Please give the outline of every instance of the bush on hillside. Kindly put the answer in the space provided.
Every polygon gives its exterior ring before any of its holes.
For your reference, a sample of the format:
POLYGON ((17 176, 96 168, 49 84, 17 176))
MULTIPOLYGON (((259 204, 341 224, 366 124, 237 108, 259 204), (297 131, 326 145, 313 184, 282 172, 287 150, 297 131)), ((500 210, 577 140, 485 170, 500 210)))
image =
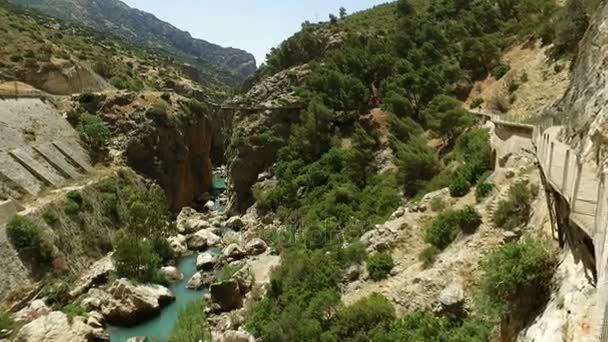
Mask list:
POLYGON ((53 276, 51 278, 45 280, 45 284, 41 291, 41 297, 46 298, 46 302, 53 305, 55 307, 62 307, 68 303, 71 298, 69 294, 72 287, 69 280, 61 277, 53 276))
POLYGON ((15 323, 8 313, 4 312, 5 311, 0 311, 0 331, 6 330, 9 331, 12 329, 15 323))
POLYGON ((70 322, 71 323, 75 317, 81 316, 82 317, 86 317, 87 315, 87 311, 79 305, 77 304, 67 304, 69 305, 64 306, 61 311, 66 314, 69 323, 70 322))
POLYGON ((46 238, 43 229, 28 218, 19 216, 14 216, 9 222, 6 227, 7 234, 10 240, 17 250, 27 252, 32 254, 39 263, 46 263, 51 261, 53 252, 53 248, 50 242, 46 238))
POLYGON ((82 113, 79 118, 79 122, 76 129, 79 133, 82 140, 94 154, 98 155, 104 152, 110 140, 111 133, 108 127, 99 116, 94 115, 87 113, 82 113))
POLYGON ((525 315, 536 308, 550 294, 551 282, 557 263, 555 253, 546 243, 533 240, 526 240, 515 243, 511 243, 501 247, 485 259, 481 264, 484 273, 480 286, 487 308, 490 312, 502 317, 510 313, 520 312, 525 315))
POLYGON ((484 342, 489 341, 492 331, 492 325, 478 319, 470 317, 463 320, 453 319, 445 317, 438 317, 428 312, 416 312, 407 315, 395 322, 388 329, 376 329, 371 340, 381 342, 412 342, 433 341, 456 342, 484 342))
POLYGON ((494 185, 491 183, 487 182, 483 181, 485 182, 482 182, 477 185, 475 195, 476 193, 476 199, 478 203, 489 196, 492 192, 494 189, 494 185))
POLYGON ((381 280, 387 278, 394 266, 394 262, 391 255, 388 253, 381 253, 368 257, 367 262, 367 269, 369 273, 371 279, 376 281, 381 280))
POLYGON ((441 214, 426 228, 424 237, 426 242, 441 250, 445 249, 450 244, 455 240, 460 232, 467 234, 472 234, 478 229, 482 222, 481 215, 472 207, 468 207, 458 211, 449 211, 441 214))
POLYGON ((476 120, 467 110, 465 110, 462 103, 456 99, 445 95, 439 95, 432 100, 424 112, 423 117, 428 127, 432 129, 436 133, 447 141, 451 141, 463 133, 465 129, 473 125, 476 120))
POLYGON ((497 80, 499 80, 510 71, 511 68, 510 65, 506 64, 500 64, 493 69, 492 72, 493 77, 497 80))
POLYGON ((92 103, 96 101, 96 95, 90 92, 83 92, 79 97, 79 103, 84 104, 88 104, 92 103))
POLYGON ((56 227, 60 222, 60 220, 59 215, 55 209, 54 209, 48 208, 50 209, 45 210, 43 214, 42 215, 43 220, 51 227, 56 227))
POLYGON ((165 106, 163 105, 155 105, 146 111, 146 117, 147 117, 153 120, 157 123, 161 123, 166 121, 168 116, 167 110, 165 106))
POLYGON ((524 225, 528 223, 531 213, 531 205, 534 195, 530 188, 526 182, 520 181, 512 186, 509 190, 507 199, 500 202, 499 203, 493 217, 494 223, 499 227, 507 230, 511 230, 524 225))
POLYGON ((65 195, 64 209, 65 213, 71 216, 75 216, 79 214, 83 210, 85 209, 85 201, 81 194, 77 191, 70 191, 65 195))
POLYGON ((449 187, 450 195, 453 197, 462 197, 469 193, 471 186, 471 184, 464 175, 459 174, 454 177, 450 183, 449 187))
POLYGON ((189 304, 179 312, 177 320, 171 331, 169 342, 188 342, 211 341, 211 334, 207 320, 205 310, 205 301, 199 300, 189 304))
POLYGON ((335 337, 335 341, 363 341, 370 340, 371 332, 377 329, 387 328, 395 319, 395 311, 391 302, 383 296, 379 294, 373 294, 368 297, 362 299, 349 306, 343 308, 337 312, 332 325, 331 331, 335 337))

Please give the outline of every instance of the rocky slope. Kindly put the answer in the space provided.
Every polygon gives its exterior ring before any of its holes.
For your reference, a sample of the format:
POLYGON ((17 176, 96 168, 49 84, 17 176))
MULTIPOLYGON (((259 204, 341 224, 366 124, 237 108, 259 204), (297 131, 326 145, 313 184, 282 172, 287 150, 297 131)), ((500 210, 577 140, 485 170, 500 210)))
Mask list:
POLYGON ((264 79, 249 90, 246 94, 236 97, 223 105, 225 113, 233 115, 233 128, 230 147, 227 151, 230 201, 232 211, 242 212, 250 206, 253 202, 251 187, 258 179, 258 175, 274 163, 277 152, 281 146, 281 142, 288 138, 291 125, 299 119, 302 106, 300 97, 296 95, 295 89, 303 84, 305 78, 309 71, 308 66, 299 66, 279 73, 264 79), (264 135, 274 138, 274 142, 264 139, 264 135))
POLYGON ((88 111, 97 112, 113 130, 112 154, 115 163, 128 165, 140 174, 157 182, 165 191, 174 211, 179 211, 182 207, 190 205, 211 190, 213 163, 220 164, 225 150, 225 143, 231 121, 229 116, 223 114, 215 107, 174 94, 170 95, 156 92, 127 93, 121 92, 108 92, 97 94, 93 103, 81 104, 76 97, 60 102, 59 107, 66 112, 79 112, 88 111))
POLYGON ((605 71, 608 48, 608 32, 606 28, 608 21, 608 4, 600 3, 592 19, 591 24, 579 46, 579 53, 574 66, 571 85, 565 95, 553 110, 559 113, 564 119, 564 123, 567 127, 563 138, 579 149, 589 161, 593 162, 601 168, 607 158, 606 145, 608 138, 608 111, 605 104, 608 100, 608 78, 605 71))
POLYGON ((221 77, 233 84, 240 82, 255 72, 256 64, 254 57, 245 51, 233 48, 225 48, 201 39, 195 39, 187 32, 181 30, 157 18, 153 15, 133 8, 118 0, 54 0, 50 1, 30 0, 10 0, 14 3, 31 7, 49 15, 93 28, 99 31, 111 33, 115 35, 151 48, 159 48, 174 53, 187 56, 195 59, 205 65, 209 65, 218 68, 221 77))

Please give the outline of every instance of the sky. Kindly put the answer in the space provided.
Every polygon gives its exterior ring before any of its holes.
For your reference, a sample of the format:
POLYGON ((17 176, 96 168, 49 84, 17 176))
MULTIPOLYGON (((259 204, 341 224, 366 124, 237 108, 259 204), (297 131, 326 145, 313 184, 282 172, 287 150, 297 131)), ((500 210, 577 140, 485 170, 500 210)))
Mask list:
POLYGON ((266 54, 273 47, 277 46, 285 39, 300 30, 301 23, 307 20, 314 22, 328 19, 328 13, 338 13, 340 7, 344 7, 351 13, 390 1, 388 0, 169 0, 123 0, 128 5, 153 14, 179 28, 188 31, 196 38, 200 38, 222 46, 239 48, 251 52, 256 58, 258 65, 265 61, 266 54))

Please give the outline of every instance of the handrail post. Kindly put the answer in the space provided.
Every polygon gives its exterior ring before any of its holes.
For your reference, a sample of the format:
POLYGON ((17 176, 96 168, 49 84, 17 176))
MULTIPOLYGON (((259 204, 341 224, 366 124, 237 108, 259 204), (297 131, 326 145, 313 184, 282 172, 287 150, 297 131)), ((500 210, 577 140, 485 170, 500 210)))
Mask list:
POLYGON ((549 167, 548 162, 549 164, 549 160, 547 157, 549 154, 549 144, 550 140, 549 138, 549 134, 545 134, 545 157, 544 155, 545 163, 545 169, 547 169, 549 167))
MULTIPOLYGON (((605 174, 603 171, 600 176, 600 182, 597 195, 597 202, 595 210, 595 222, 594 229, 595 229, 594 236, 599 232, 601 228, 600 226, 603 222, 604 201, 605 189, 605 174)), ((602 245, 605 241, 601 241, 602 245)), ((598 256, 601 257, 601 255, 598 256)))
POLYGON ((554 154, 554 143, 553 140, 550 144, 549 164, 549 166, 547 172, 547 176, 550 180, 551 178, 552 173, 552 169, 554 154))
POLYGON ((576 154, 576 164, 577 170, 575 182, 573 192, 571 198, 571 213, 574 213, 576 208, 576 204, 578 195, 578 191, 580 186, 580 181, 582 177, 582 163, 580 155, 576 154))
POLYGON ((570 149, 567 149, 566 152, 564 167, 564 173, 562 181, 562 192, 563 192, 566 197, 567 195, 567 186, 568 182, 567 182, 569 174, 570 157, 571 151, 570 149))

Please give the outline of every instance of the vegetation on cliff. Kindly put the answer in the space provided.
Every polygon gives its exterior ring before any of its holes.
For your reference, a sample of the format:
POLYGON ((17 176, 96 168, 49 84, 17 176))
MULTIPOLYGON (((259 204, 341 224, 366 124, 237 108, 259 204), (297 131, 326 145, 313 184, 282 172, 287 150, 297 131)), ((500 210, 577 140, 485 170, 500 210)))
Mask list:
MULTIPOLYGON (((249 311, 248 329, 256 335, 270 341, 298 339, 331 341, 373 338, 380 341, 412 341, 433 338, 449 341, 486 341, 489 337, 492 318, 437 319, 426 313, 412 314, 397 320, 390 314, 383 316, 383 299, 364 299, 370 310, 385 318, 374 331, 341 323, 340 310, 352 310, 353 320, 365 321, 367 316, 351 307, 343 309, 338 299, 338 280, 346 268, 360 259, 346 257, 345 246, 353 246, 361 235, 385 220, 400 203, 401 194, 411 198, 449 186, 452 196, 464 196, 478 183, 477 197, 482 200, 493 188, 484 181, 492 165, 488 131, 474 127, 476 121, 457 100, 467 97, 474 81, 500 68, 500 54, 503 49, 520 39, 543 39, 545 43, 560 39, 558 34, 547 38, 547 32, 561 30, 559 23, 564 11, 549 0, 502 0, 497 6, 491 1, 400 1, 325 24, 303 24, 302 30, 269 53, 268 62, 257 74, 261 78, 301 64, 309 63, 311 72, 297 93, 308 104, 278 154, 273 168, 279 183, 270 190, 254 189, 259 210, 275 212, 291 228, 269 235, 269 240, 284 253, 281 266, 271 275, 271 291, 249 311), (374 156, 386 147, 386 136, 397 167, 393 172, 381 171, 374 156), (364 115, 376 107, 383 107, 388 133, 364 115), (320 316, 314 304, 319 302, 326 304, 320 316), (431 138, 440 143, 429 144, 431 138)), ((459 211, 448 211, 428 226, 425 239, 432 245, 419 258, 427 265, 460 234, 473 234, 481 223, 481 216, 472 207, 459 211)), ((390 269, 390 263, 381 256, 375 256, 367 260, 377 279, 383 277, 390 269)), ((529 277, 534 271, 526 268, 520 276, 529 277)), ((264 134, 282 140, 267 129, 264 134)))
MULTIPOLYGON (((166 52, 160 52, 138 47, 112 35, 45 16, 35 11, 9 3, 5 0, 0 0, 0 40, 12 43, 6 44, 0 50, 0 72, 9 79, 14 79, 31 81, 41 88, 45 82, 36 83, 38 79, 43 80, 46 74, 65 67, 82 66, 92 70, 116 88, 137 91, 145 89, 159 89, 169 88, 179 91, 184 90, 182 78, 189 77, 197 87, 207 90, 209 96, 213 97, 221 92, 224 86, 223 80, 217 78, 213 68, 201 66, 197 67, 187 66, 185 60, 169 56, 166 52)), ((78 69, 78 80, 73 80, 72 93, 93 89, 102 90, 107 86, 87 74, 87 70, 78 69)), ((45 90, 51 92, 62 92, 55 86, 45 90)))

